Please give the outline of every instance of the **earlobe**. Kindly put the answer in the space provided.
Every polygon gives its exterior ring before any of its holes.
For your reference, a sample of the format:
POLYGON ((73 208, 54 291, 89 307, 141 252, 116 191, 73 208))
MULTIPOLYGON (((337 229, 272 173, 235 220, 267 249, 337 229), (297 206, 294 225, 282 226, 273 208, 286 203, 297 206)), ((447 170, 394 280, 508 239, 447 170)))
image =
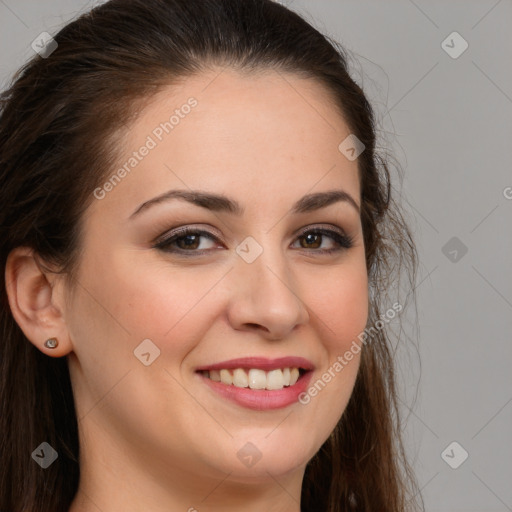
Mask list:
POLYGON ((11 311, 15 320, 30 342, 47 355, 55 357, 62 357, 71 351, 71 344, 62 311, 63 304, 58 283, 57 275, 42 269, 38 262, 32 249, 25 247, 18 247, 10 252, 7 259, 5 271, 6 290, 11 311))

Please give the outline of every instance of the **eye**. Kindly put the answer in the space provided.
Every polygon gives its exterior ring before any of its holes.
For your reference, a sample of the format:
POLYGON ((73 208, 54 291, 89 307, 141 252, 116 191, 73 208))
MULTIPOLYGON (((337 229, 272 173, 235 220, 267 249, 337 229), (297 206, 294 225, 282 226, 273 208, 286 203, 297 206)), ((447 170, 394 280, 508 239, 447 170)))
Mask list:
MULTIPOLYGON (((154 243, 153 247, 162 251, 179 255, 188 256, 198 256, 209 251, 208 247, 201 247, 201 239, 204 238, 212 242, 217 242, 220 244, 218 237, 211 232, 191 227, 184 227, 172 231, 167 235, 154 243)), ((304 249, 308 252, 313 252, 327 254, 342 251, 353 247, 353 238, 345 234, 341 231, 318 227, 320 228, 308 228, 304 230, 298 235, 297 240, 300 244, 299 249, 304 249), (321 248, 325 239, 330 239, 331 243, 331 248, 321 248)))
POLYGON ((155 244, 154 247, 171 253, 190 252, 201 252, 206 249, 204 247, 199 251, 197 250, 200 245, 200 239, 205 238, 214 241, 218 240, 216 236, 209 232, 204 230, 195 229, 190 227, 184 227, 173 231, 167 236, 155 244))
POLYGON ((338 252, 353 247, 353 238, 345 234, 341 231, 323 228, 317 228, 315 229, 307 228, 299 234, 298 241, 305 240, 301 245, 302 248, 311 249, 316 249, 320 243, 320 247, 325 238, 328 238, 335 242, 334 247, 327 249, 322 249, 315 252, 328 253, 338 252))

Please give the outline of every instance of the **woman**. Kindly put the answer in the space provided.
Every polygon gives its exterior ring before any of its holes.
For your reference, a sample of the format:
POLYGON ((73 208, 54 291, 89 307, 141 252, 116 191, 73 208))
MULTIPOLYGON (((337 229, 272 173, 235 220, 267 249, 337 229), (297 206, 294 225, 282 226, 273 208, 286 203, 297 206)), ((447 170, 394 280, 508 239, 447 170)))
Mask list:
POLYGON ((402 446, 387 323, 401 311, 402 303, 387 300, 398 267, 414 282, 416 254, 410 232, 393 200, 387 162, 376 153, 373 108, 348 74, 344 52, 289 9, 269 0, 112 0, 65 26, 19 73, 3 96, 0 123, 1 255, 5 281, 2 288, 0 509, 14 512, 175 510, 394 511, 416 510, 417 487, 402 446))

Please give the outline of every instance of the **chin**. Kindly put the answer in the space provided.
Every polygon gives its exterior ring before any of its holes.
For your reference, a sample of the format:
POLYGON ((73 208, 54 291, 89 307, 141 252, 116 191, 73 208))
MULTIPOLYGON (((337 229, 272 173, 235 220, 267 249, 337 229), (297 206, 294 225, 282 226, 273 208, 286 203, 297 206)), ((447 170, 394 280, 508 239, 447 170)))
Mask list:
POLYGON ((234 452, 234 457, 225 457, 220 467, 218 458, 216 461, 216 467, 225 474, 230 474, 229 479, 240 483, 250 483, 267 482, 270 477, 284 476, 299 470, 303 470, 308 462, 315 454, 314 450, 307 450, 301 445, 287 446, 283 448, 283 443, 276 437, 277 445, 281 444, 281 448, 274 445, 269 439, 252 442, 248 441, 241 444, 241 448, 237 448, 234 452))
POLYGON ((297 471, 303 471, 307 462, 302 459, 292 460, 277 460, 274 455, 272 460, 263 461, 263 458, 251 467, 245 467, 239 463, 231 464, 230 468, 226 468, 227 473, 230 473, 229 480, 233 482, 249 484, 262 484, 268 482, 269 479, 282 478, 297 471))

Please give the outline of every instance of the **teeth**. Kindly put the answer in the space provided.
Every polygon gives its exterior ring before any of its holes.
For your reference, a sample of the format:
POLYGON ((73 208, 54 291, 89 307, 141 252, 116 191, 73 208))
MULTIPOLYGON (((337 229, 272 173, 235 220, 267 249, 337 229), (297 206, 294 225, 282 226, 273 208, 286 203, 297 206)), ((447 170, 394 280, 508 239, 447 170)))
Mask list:
POLYGON ((268 372, 267 377, 267 383, 266 388, 270 390, 282 389, 284 385, 284 379, 282 371, 280 369, 276 369, 268 372))
POLYGON ((230 385, 233 384, 233 379, 229 371, 225 369, 221 369, 223 370, 220 370, 220 375, 221 381, 222 383, 230 385))
POLYGON ((260 369, 251 369, 247 372, 241 368, 233 369, 233 373, 226 369, 218 370, 202 371, 203 375, 217 382, 221 382, 228 385, 233 385, 237 387, 259 390, 265 389, 270 390, 279 390, 286 386, 293 386, 297 381, 300 375, 298 368, 291 368, 277 369, 266 372, 260 369))
POLYGON ((289 386, 290 384, 290 370, 289 368, 285 368, 283 371, 283 382, 285 386, 289 386))
POLYGON ((220 382, 221 380, 220 372, 217 370, 211 370, 209 373, 209 378, 215 381, 220 382))
POLYGON ((265 373, 263 370, 255 369, 250 369, 248 377, 249 383, 249 387, 252 389, 265 389, 267 382, 267 378, 265 373))
POLYGON ((248 387, 248 377, 246 373, 243 369, 235 369, 233 375, 233 385, 237 387, 248 387))

